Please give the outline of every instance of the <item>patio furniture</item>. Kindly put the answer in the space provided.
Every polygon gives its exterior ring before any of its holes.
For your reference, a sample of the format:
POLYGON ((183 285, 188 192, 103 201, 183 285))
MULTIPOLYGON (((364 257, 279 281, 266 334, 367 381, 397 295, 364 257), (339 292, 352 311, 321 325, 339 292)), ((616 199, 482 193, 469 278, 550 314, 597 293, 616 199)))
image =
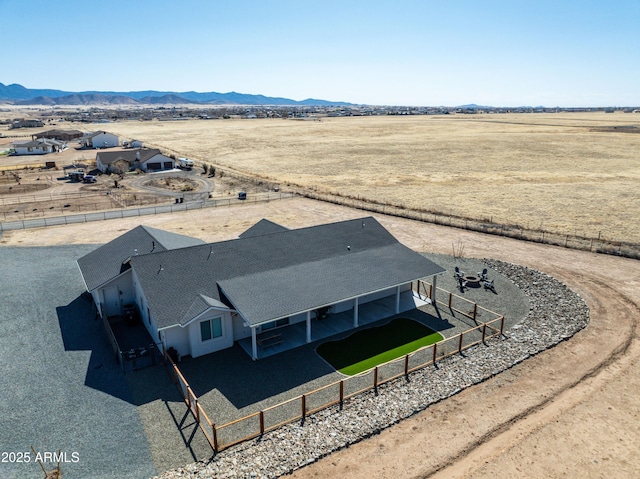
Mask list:
POLYGON ((281 335, 282 334, 277 333, 269 335, 263 336, 257 339, 257 343, 262 349, 266 348, 280 344, 283 342, 281 335))
POLYGON ((484 283, 484 289, 492 291, 492 292, 497 294, 497 293, 494 286, 494 281, 492 280, 485 280, 484 283))
POLYGON ((478 277, 483 281, 488 281, 488 272, 487 268, 484 268, 482 271, 477 273, 478 277))

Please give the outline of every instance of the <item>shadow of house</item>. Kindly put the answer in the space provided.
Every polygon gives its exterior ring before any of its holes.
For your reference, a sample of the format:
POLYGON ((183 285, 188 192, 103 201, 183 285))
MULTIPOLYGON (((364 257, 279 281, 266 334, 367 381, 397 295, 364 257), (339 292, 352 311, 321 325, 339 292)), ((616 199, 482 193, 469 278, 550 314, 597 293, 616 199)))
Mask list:
POLYGON ((79 296, 66 306, 61 306, 56 308, 63 343, 65 351, 91 351, 85 379, 85 385, 133 404, 133 397, 123 373, 108 340, 102 322, 96 319, 95 309, 92 300, 83 294, 79 296))
POLYGON ((325 376, 334 373, 334 369, 314 353, 315 345, 308 345, 266 358, 257 362, 253 360, 236 344, 231 348, 194 359, 188 357, 178 365, 197 396, 203 396, 216 390, 238 410, 271 398, 276 402, 279 395, 289 393, 297 388, 303 387, 306 393, 310 388, 308 384, 325 376))

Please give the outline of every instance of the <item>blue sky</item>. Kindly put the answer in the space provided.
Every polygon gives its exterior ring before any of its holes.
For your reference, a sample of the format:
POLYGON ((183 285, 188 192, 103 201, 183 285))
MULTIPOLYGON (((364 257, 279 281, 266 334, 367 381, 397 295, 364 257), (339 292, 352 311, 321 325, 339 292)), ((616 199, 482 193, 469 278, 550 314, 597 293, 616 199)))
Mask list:
POLYGON ((74 0, 0 0, 0 16, 3 45, 0 49, 0 83, 18 83, 30 88, 52 88, 70 91, 123 91, 146 90, 239 92, 297 99, 315 98, 378 105, 458 105, 471 103, 499 106, 537 105, 554 106, 640 106, 640 0, 415 0, 127 0, 86 1, 74 0))

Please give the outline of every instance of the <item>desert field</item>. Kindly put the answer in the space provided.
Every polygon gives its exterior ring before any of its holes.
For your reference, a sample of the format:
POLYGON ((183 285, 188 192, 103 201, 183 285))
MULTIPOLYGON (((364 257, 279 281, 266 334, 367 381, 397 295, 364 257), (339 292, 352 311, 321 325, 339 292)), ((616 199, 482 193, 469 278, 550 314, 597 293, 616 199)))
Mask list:
POLYGON ((316 120, 246 119, 145 122, 133 121, 108 124, 103 127, 126 138, 137 138, 171 153, 262 177, 273 181, 351 197, 360 197, 421 210, 484 220, 529 229, 640 243, 640 225, 636 220, 640 212, 640 114, 594 112, 587 113, 348 117, 324 117, 316 120))

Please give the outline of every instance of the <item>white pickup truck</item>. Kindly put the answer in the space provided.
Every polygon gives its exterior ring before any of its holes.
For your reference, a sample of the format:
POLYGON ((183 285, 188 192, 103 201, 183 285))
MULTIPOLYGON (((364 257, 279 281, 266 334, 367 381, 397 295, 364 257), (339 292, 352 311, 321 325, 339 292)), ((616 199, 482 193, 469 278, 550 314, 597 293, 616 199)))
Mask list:
POLYGON ((186 158, 178 158, 178 166, 181 168, 185 169, 189 169, 193 168, 194 165, 194 161, 190 159, 186 158))

